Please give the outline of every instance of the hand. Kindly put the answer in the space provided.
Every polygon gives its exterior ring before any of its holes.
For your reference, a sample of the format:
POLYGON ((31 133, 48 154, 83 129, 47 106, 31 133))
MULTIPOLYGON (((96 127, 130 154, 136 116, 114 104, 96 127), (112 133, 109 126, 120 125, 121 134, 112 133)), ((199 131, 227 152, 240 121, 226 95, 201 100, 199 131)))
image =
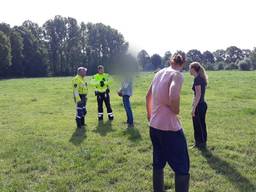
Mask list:
POLYGON ((151 114, 147 114, 147 118, 149 122, 151 118, 151 114))
POLYGON ((118 96, 122 97, 123 95, 122 96, 122 91, 119 91, 117 92, 118 96))

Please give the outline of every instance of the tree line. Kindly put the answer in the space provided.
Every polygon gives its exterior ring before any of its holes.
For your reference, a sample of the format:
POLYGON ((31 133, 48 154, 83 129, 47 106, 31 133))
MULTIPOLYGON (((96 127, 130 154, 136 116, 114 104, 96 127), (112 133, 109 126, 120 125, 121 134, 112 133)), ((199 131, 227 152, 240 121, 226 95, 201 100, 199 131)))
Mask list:
MULTIPOLYGON (((256 70, 256 47, 252 50, 248 49, 241 49, 235 46, 229 46, 226 50, 222 49, 217 50, 213 52, 207 51, 203 52, 203 53, 196 49, 189 50, 186 54, 186 59, 185 70, 188 70, 189 64, 194 61, 199 62, 204 65, 204 67, 208 70, 256 70)), ((142 50, 137 54, 137 59, 140 66, 141 70, 147 71, 156 70, 168 66, 168 61, 172 54, 170 51, 166 51, 163 57, 158 54, 149 55, 146 50, 142 50)))
MULTIPOLYGON (((95 74, 98 65, 104 65, 107 72, 118 72, 116 73, 131 71, 151 71, 168 66, 168 60, 172 54, 169 50, 162 57, 158 54, 149 55, 146 50, 141 50, 136 57, 128 53, 129 45, 121 33, 114 29, 101 23, 78 23, 76 19, 69 17, 63 17, 58 15, 48 20, 41 26, 29 20, 23 22, 21 26, 10 27, 8 23, 0 23, 0 78, 13 77, 33 77, 56 76, 65 76, 74 75, 78 66, 83 66, 88 68, 89 74, 95 74)), ((256 70, 256 47, 252 50, 246 49, 241 49, 235 46, 229 46, 226 50, 220 49, 213 52, 208 51, 202 52, 196 49, 189 50, 186 54, 187 59, 185 68, 187 71, 189 63, 196 61, 201 63, 209 70, 231 70, 235 69, 246 70, 256 70)))
POLYGON ((6 23, 0 23, 0 77, 29 77, 52 76, 59 76, 72 75, 75 73, 78 66, 86 66, 91 74, 96 72, 96 66, 105 64, 106 70, 111 70, 121 56, 127 56, 128 44, 121 33, 114 29, 101 23, 88 23, 86 24, 83 22, 79 24, 76 19, 69 17, 63 17, 58 15, 51 19, 50 19, 40 26, 38 24, 28 20, 24 22, 21 26, 10 27, 10 25, 6 23))

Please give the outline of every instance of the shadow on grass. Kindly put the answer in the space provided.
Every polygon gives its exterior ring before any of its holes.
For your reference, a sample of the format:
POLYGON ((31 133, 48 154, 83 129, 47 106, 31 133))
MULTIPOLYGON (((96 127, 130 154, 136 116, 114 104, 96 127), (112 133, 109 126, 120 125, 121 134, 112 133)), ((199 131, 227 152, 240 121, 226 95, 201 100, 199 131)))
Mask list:
POLYGON ((247 178, 243 176, 233 167, 227 162, 216 156, 208 149, 201 149, 201 153, 203 157, 207 160, 207 162, 212 169, 217 170, 215 171, 225 176, 239 191, 244 192, 255 192, 256 190, 256 186, 252 183, 247 178))
POLYGON ((72 135, 69 141, 73 143, 75 145, 79 145, 84 141, 82 140, 86 139, 86 130, 87 129, 83 128, 78 129, 78 127, 72 135))
POLYGON ((108 132, 109 132, 113 131, 112 126, 112 121, 102 122, 104 121, 99 121, 95 131, 94 132, 98 133, 102 136, 106 136, 108 132))
POLYGON ((129 135, 128 138, 130 140, 134 142, 139 141, 142 139, 141 135, 138 129, 134 127, 135 128, 127 128, 125 132, 129 135))

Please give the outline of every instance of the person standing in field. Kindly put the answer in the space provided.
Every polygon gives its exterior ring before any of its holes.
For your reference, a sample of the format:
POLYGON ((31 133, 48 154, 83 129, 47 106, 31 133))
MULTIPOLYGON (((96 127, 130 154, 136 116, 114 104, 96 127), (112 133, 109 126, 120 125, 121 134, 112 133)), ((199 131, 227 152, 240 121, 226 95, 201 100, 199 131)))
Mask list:
POLYGON ((99 65, 98 68, 98 73, 92 77, 91 83, 95 88, 95 96, 97 96, 98 112, 98 119, 99 121, 103 120, 103 102, 105 103, 107 110, 109 120, 113 120, 114 118, 114 117, 110 102, 110 86, 112 83, 112 79, 110 75, 104 72, 104 67, 101 65, 99 65))
POLYGON ((181 71, 185 62, 185 54, 181 52, 176 52, 170 60, 170 67, 165 68, 157 72, 148 91, 146 98, 147 116, 150 123, 150 136, 153 147, 153 186, 154 192, 164 192, 164 175, 163 171, 167 162, 175 173, 175 192, 188 192, 189 188, 189 182, 190 176, 189 172, 190 164, 187 144, 182 127, 177 115, 179 114, 180 108, 180 94, 183 81, 183 75, 181 71))
POLYGON ((124 107, 126 112, 127 118, 128 129, 129 128, 133 128, 134 126, 133 113, 131 108, 130 99, 131 95, 132 97, 132 85, 133 87, 132 79, 131 75, 126 74, 122 82, 120 90, 118 91, 118 95, 122 97, 124 107))
POLYGON ((205 118, 206 118, 207 104, 205 101, 205 95, 206 87, 208 82, 207 75, 204 68, 201 64, 197 62, 192 62, 189 67, 191 76, 194 76, 194 82, 192 88, 194 92, 194 96, 192 108, 192 115, 194 131, 194 136, 195 142, 194 146, 200 148, 204 148, 206 147, 207 139, 207 134, 205 118))
POLYGON ((77 128, 83 128, 81 127, 85 125, 85 116, 87 112, 86 108, 87 96, 88 90, 87 83, 85 79, 87 69, 83 67, 79 67, 77 70, 77 74, 72 80, 72 84, 73 90, 74 100, 76 104, 76 122, 77 128))

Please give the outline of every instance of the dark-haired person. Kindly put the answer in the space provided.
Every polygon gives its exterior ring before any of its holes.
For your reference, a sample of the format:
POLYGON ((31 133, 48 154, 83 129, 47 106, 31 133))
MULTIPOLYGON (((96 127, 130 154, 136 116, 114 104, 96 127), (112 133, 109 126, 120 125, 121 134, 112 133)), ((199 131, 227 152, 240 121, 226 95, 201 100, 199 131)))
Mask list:
POLYGON ((164 192, 164 175, 163 170, 167 162, 175 173, 175 188, 176 192, 187 192, 189 189, 189 157, 187 148, 187 144, 178 116, 180 109, 180 94, 183 81, 183 75, 181 71, 185 62, 185 54, 178 52, 173 55, 170 61, 170 67, 161 70, 157 72, 148 91, 146 98, 147 116, 150 123, 150 135, 153 147, 153 186, 154 192, 164 192))
POLYGON ((207 79, 207 75, 204 68, 201 64, 197 62, 192 62, 189 67, 191 76, 194 76, 194 82, 192 88, 194 92, 194 96, 192 108, 192 115, 194 131, 194 136, 195 142, 194 146, 200 148, 204 148, 206 147, 207 139, 207 135, 206 124, 205 120, 207 108, 207 104, 205 101, 205 92, 208 81, 207 79))
POLYGON ((101 121, 103 120, 103 102, 104 102, 107 109, 108 117, 108 118, 111 122, 114 118, 113 112, 111 107, 110 98, 110 85, 112 84, 112 80, 111 76, 107 73, 104 72, 104 66, 100 65, 96 68, 98 69, 98 73, 93 76, 91 80, 91 84, 95 87, 95 96, 97 96, 98 112, 98 120, 101 121))

